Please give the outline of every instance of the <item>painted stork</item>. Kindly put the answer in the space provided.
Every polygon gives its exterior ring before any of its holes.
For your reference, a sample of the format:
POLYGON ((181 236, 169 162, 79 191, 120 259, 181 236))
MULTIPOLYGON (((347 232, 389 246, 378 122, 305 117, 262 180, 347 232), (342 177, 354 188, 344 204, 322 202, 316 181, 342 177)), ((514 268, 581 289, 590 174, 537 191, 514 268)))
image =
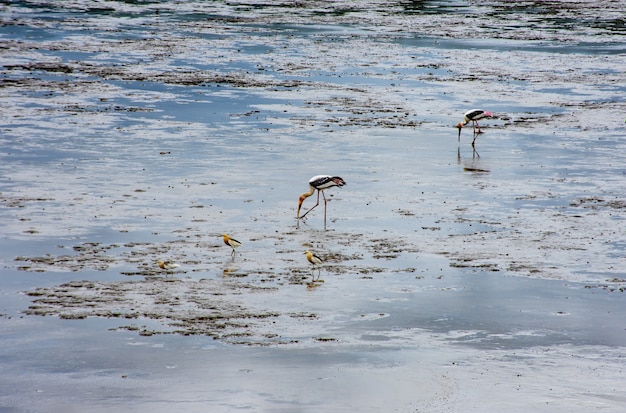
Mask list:
POLYGON ((347 184, 341 177, 326 175, 318 175, 313 177, 309 181, 310 192, 302 193, 299 198, 297 213, 297 219, 299 220, 305 217, 310 212, 319 205, 320 192, 324 200, 324 227, 326 230, 326 211, 327 201, 325 197, 324 190, 333 187, 342 187, 347 184), (301 216, 300 215, 301 207, 305 199, 313 195, 317 189, 317 193, 318 191, 316 204, 301 216))
POLYGON ((470 122, 473 124, 474 138, 472 142, 473 147, 478 134, 482 133, 478 124, 478 120, 488 117, 492 117, 493 115, 491 112, 480 109, 473 109, 468 111, 464 114, 464 118, 463 122, 459 122, 456 126, 458 129, 458 140, 460 144, 460 137, 462 128, 470 122))

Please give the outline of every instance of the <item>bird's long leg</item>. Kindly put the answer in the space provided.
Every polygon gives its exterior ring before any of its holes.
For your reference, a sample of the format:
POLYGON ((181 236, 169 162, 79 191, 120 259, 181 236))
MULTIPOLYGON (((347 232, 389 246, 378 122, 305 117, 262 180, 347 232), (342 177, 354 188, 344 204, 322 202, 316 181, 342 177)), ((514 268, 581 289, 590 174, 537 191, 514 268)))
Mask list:
POLYGON ((477 129, 478 129, 478 133, 477 131, 478 134, 482 133, 482 132, 479 125, 477 121, 475 121, 477 129))
MULTIPOLYGON (((326 231, 326 215, 327 205, 327 201, 325 197, 325 194, 323 190, 321 190, 322 195, 324 200, 324 228, 326 231)), ((320 192, 319 190, 318 192, 320 192)))
POLYGON ((298 219, 302 219, 303 218, 310 212, 319 205, 319 193, 320 191, 318 189, 317 193, 318 191, 317 197, 317 201, 315 205, 298 218, 298 219))
POLYGON ((477 136, 481 133, 480 128, 477 121, 473 119, 474 131, 473 139, 472 143, 472 147, 474 147, 477 136))

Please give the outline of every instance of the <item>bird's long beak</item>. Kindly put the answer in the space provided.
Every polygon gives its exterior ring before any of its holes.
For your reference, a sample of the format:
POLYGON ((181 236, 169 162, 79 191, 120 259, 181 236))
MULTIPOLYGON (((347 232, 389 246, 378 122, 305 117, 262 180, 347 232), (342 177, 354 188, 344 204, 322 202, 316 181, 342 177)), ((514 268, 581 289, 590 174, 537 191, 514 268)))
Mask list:
POLYGON ((299 199, 297 211, 297 216, 299 219, 300 215, 301 205, 302 205, 304 200, 301 196, 299 199))
POLYGON ((460 142, 460 138, 462 127, 462 125, 460 124, 457 125, 458 131, 458 139, 460 142))

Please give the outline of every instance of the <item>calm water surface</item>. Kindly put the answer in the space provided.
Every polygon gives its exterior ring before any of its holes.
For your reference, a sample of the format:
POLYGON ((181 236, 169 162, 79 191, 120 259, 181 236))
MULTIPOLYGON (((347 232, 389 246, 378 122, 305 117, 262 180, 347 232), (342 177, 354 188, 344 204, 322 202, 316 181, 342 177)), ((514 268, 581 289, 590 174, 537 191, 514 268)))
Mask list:
POLYGON ((150 410, 299 412, 306 411, 623 411, 623 349, 626 344, 624 183, 626 103, 624 2, 306 2, 67 2, 3 2, 0 6, 0 102, 0 264, 0 412, 150 410), (170 334, 186 308, 192 321, 200 300, 214 295, 226 306, 274 315, 266 319, 237 319, 247 333, 235 336, 234 331, 170 334), (341 175, 349 184, 328 191, 328 230, 324 232, 321 206, 297 227, 295 205, 312 175, 341 175), (474 106, 492 111, 473 150, 471 128, 464 128, 459 144, 455 124, 474 106), (308 248, 326 257, 322 285, 306 287, 310 271, 302 253, 308 248), (166 282, 153 262, 165 258, 177 261, 181 269, 166 282), (218 236, 226 231, 244 243, 234 261, 218 236), (52 303, 49 317, 23 314, 42 297, 52 303), (132 306, 149 316, 137 318, 101 317, 103 311, 131 311, 132 306), (85 284, 123 289, 128 305, 85 284), (149 301, 154 287, 168 306, 149 301), (88 318, 66 320, 77 313, 88 318))

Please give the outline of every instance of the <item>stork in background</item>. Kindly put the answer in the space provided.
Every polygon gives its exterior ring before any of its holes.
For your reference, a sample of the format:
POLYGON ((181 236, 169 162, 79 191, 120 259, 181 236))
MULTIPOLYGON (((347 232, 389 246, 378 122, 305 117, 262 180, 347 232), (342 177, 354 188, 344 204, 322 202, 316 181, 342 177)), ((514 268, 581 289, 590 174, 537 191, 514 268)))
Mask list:
POLYGON ((493 115, 491 112, 480 109, 473 109, 468 111, 464 114, 464 118, 463 122, 459 122, 456 126, 458 129, 458 140, 460 145, 460 140, 461 132, 462 128, 470 122, 472 122, 474 135, 473 137, 472 146, 474 146, 478 134, 482 133, 478 124, 478 120, 488 117, 492 117, 493 115))

